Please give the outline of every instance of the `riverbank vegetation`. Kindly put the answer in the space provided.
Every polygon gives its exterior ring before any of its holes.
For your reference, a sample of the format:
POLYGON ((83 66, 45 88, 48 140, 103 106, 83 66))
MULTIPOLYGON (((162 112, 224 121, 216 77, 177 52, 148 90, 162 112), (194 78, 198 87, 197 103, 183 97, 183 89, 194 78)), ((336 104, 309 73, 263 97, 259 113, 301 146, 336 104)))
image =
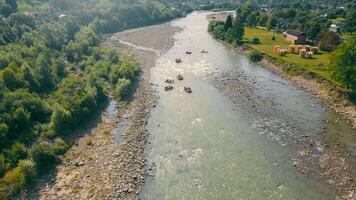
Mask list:
POLYGON ((168 3, 174 4, 178 3, 180 4, 189 5, 189 7, 191 7, 195 10, 206 10, 217 11, 230 10, 234 10, 237 6, 241 5, 241 1, 239 0, 211 0, 213 1, 207 0, 167 0, 168 3))
POLYGON ((115 97, 119 100, 124 96, 137 75, 138 67, 135 62, 126 57, 121 57, 113 50, 103 48, 99 45, 104 35, 127 29, 161 22, 186 15, 192 10, 187 6, 181 5, 170 6, 162 1, 126 1, 122 0, 104 1, 88 1, 84 0, 72 1, 61 0, 55 1, 35 1, 8 0, 0 2, 0 154, 0 199, 13 199, 35 182, 36 178, 46 173, 53 168, 56 163, 60 162, 60 156, 65 153, 72 143, 70 136, 107 102, 109 91, 113 87, 115 97))
MULTIPOLYGON (((345 55, 355 55, 355 49, 350 47, 356 39, 354 33, 356 26, 354 15, 356 6, 355 2, 349 1, 343 2, 331 1, 333 9, 319 1, 310 1, 301 3, 285 1, 285 2, 272 1, 267 4, 262 4, 258 0, 246 2, 237 8, 235 17, 230 16, 224 21, 211 20, 209 24, 208 31, 217 39, 223 40, 233 45, 243 45, 248 48, 253 49, 254 55, 258 52, 263 55, 286 67, 285 69, 294 69, 292 73, 297 71, 311 73, 328 80, 335 84, 343 87, 350 95, 350 97, 355 98, 356 90, 354 85, 356 85, 356 62, 352 59, 347 60, 345 55), (311 59, 304 59, 298 54, 289 53, 280 55, 275 52, 276 47, 288 50, 292 43, 286 40, 285 31, 291 29, 304 33, 307 39, 306 43, 311 46, 318 46, 320 50, 316 53, 314 53, 311 59)), ((249 56, 255 60, 255 56, 249 56)))

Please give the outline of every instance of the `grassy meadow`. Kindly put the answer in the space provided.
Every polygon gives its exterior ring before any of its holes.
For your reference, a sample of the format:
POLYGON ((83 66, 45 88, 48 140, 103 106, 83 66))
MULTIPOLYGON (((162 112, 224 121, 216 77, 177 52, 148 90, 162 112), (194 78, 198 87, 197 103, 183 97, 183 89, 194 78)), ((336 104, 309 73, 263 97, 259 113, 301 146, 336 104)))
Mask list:
POLYGON ((308 71, 313 72, 331 81, 336 82, 330 77, 332 76, 330 68, 330 53, 325 52, 321 52, 318 54, 314 55, 312 59, 305 59, 299 58, 298 54, 293 54, 289 53, 283 56, 279 56, 273 53, 274 46, 280 46, 284 48, 288 49, 288 46, 292 44, 285 40, 281 34, 274 33, 270 31, 254 28, 246 27, 245 30, 245 37, 244 35, 245 44, 254 49, 268 56, 287 63, 293 64, 304 69, 308 71), (255 37, 259 38, 261 44, 252 44, 251 40, 255 37), (275 37, 275 41, 271 40, 274 35, 275 37))

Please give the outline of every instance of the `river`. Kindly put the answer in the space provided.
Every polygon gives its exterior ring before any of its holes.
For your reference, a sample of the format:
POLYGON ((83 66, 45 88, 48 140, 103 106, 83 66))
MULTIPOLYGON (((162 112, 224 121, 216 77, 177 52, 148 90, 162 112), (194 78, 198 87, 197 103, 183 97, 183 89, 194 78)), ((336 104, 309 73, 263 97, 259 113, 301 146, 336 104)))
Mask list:
MULTIPOLYGON (((318 100, 307 93, 292 86, 288 81, 256 64, 249 62, 246 56, 240 55, 220 42, 213 39, 207 32, 207 12, 194 12, 186 17, 174 21, 170 24, 183 29, 174 36, 175 42, 173 47, 159 57, 155 67, 151 69, 151 82, 157 92, 158 104, 152 111, 148 126, 150 137, 146 150, 148 161, 148 175, 140 194, 140 199, 156 200, 161 199, 335 199, 336 195, 335 189, 316 176, 302 174, 293 165, 295 157, 292 140, 301 136, 312 137, 323 142, 325 135, 321 134, 326 121, 335 121, 335 114, 328 109, 318 100), (253 86, 252 96, 241 95, 241 103, 234 103, 211 83, 212 74, 234 70, 244 75, 245 84, 253 86), (165 92, 162 87, 167 78, 175 79, 178 74, 185 76, 183 81, 175 80, 173 91, 165 92), (184 93, 183 86, 191 86, 193 94, 184 93), (175 63, 175 58, 181 58, 183 62, 179 64, 175 63), (192 51, 192 55, 185 54, 186 49, 192 51), (206 49, 207 55, 200 52, 206 49), (266 99, 273 104, 264 103, 266 99)), ((344 137, 338 136, 338 142, 344 143, 352 153, 355 147, 351 128, 344 123, 326 125, 331 133, 327 134, 328 138, 336 138, 334 132, 345 132, 344 137)))

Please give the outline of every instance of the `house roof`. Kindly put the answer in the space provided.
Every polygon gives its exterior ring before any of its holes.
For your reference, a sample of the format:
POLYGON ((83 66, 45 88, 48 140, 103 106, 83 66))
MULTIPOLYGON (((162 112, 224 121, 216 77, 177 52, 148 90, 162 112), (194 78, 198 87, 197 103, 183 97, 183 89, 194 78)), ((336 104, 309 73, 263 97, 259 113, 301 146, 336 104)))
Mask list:
POLYGON ((302 32, 301 32, 294 30, 288 29, 287 31, 287 35, 288 34, 295 36, 303 36, 306 35, 302 32))

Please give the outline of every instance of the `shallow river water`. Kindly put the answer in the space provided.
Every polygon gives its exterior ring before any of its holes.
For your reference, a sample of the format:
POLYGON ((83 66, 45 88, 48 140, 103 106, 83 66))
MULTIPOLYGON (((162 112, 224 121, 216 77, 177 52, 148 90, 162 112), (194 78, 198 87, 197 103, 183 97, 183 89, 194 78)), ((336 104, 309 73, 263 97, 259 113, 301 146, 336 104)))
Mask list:
MULTIPOLYGON (((147 147, 147 154, 149 166, 148 170, 149 174, 140 194, 140 199, 158 200, 163 199, 335 199, 335 190, 314 177, 302 174, 293 167, 293 154, 288 141, 284 139, 297 134, 314 137, 320 139, 324 120, 334 120, 335 116, 321 103, 310 95, 294 87, 286 80, 276 75, 256 64, 250 63, 246 57, 238 54, 214 39, 207 32, 207 12, 195 12, 184 18, 176 20, 170 23, 183 29, 174 36, 175 45, 158 59, 156 65, 151 72, 151 82, 156 85, 155 89, 159 98, 158 104, 152 111, 151 117, 148 125, 150 134, 149 143, 147 147), (213 73, 232 69, 242 72, 248 77, 247 84, 254 84, 253 96, 259 98, 239 104, 235 104, 215 88, 209 81, 209 76, 213 73), (173 91, 165 92, 162 87, 166 78, 176 79, 177 74, 181 74, 185 77, 183 81, 175 81, 173 91), (274 102, 273 106, 258 103, 258 99, 269 99, 274 102), (183 91, 184 86, 191 86, 193 94, 188 94, 183 91), (248 106, 259 107, 260 112, 254 113, 248 106), (183 62, 179 64, 175 63, 175 58, 181 58, 183 62), (192 55, 185 55, 186 50, 192 51, 192 55), (201 50, 207 50, 208 54, 202 54, 201 50)), ((346 124, 338 124, 328 129, 348 133, 340 142, 352 141, 351 129, 346 124)), ((354 147, 351 142, 348 146, 352 151, 354 147)))

